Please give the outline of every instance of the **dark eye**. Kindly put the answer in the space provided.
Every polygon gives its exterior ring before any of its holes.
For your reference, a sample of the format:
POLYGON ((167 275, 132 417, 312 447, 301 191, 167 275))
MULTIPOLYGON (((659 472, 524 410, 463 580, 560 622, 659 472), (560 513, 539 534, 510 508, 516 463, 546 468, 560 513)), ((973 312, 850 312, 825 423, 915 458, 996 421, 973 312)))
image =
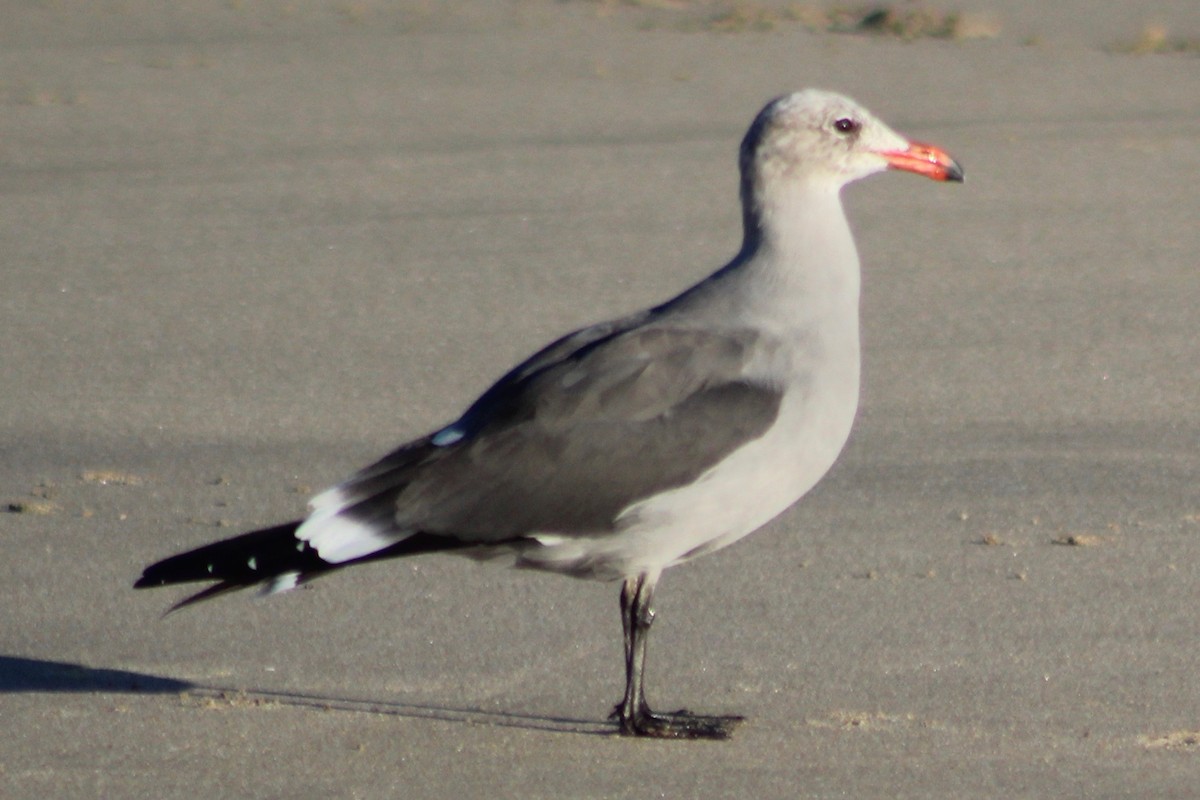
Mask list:
POLYGON ((858 132, 861 127, 861 123, 851 118, 841 118, 835 121, 834 126, 839 133, 846 134, 852 134, 858 132))

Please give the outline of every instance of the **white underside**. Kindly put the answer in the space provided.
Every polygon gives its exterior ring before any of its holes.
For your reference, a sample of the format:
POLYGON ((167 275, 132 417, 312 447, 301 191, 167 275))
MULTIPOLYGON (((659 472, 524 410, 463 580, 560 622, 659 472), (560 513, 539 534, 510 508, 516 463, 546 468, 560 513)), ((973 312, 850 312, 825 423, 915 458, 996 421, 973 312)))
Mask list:
POLYGON ((846 387, 848 396, 835 403, 830 396, 821 399, 816 410, 812 398, 797 394, 785 401, 776 425, 764 436, 742 447, 690 484, 655 496, 628 508, 618 520, 618 531, 595 536, 569 537, 549 533, 536 536, 542 547, 521 552, 523 564, 599 579, 613 579, 666 568, 733 543, 768 523, 807 493, 831 467, 847 440, 856 407, 856 387, 846 387))

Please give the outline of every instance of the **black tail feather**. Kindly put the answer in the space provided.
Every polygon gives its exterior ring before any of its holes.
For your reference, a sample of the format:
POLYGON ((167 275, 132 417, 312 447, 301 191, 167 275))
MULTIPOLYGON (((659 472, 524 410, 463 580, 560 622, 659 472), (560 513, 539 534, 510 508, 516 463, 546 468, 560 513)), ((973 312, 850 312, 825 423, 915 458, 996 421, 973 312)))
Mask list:
POLYGON ((175 604, 168 612, 294 572, 297 585, 334 570, 360 563, 432 552, 452 550, 470 546, 465 542, 424 533, 416 533, 374 553, 344 563, 332 564, 323 560, 309 543, 295 537, 300 520, 249 532, 170 557, 146 567, 133 587, 138 589, 201 581, 213 581, 217 583, 175 604))
POLYGON ((294 535, 301 522, 293 521, 282 525, 250 532, 168 558, 147 567, 135 584, 135 589, 198 581, 221 581, 237 586, 248 586, 289 572, 306 573, 325 571, 331 568, 308 544, 298 540, 294 535))
POLYGON ((188 596, 172 605, 163 615, 164 617, 183 608, 199 602, 217 597, 246 587, 240 584, 234 584, 226 581, 210 586, 199 592, 188 596))

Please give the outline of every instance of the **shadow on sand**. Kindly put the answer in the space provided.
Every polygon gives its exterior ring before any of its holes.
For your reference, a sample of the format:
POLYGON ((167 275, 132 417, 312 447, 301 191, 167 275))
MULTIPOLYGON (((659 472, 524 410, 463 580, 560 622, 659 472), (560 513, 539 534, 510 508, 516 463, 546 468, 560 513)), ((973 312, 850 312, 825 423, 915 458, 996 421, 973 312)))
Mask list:
POLYGON ((77 664, 7 656, 0 656, 0 694, 23 692, 79 692, 159 694, 182 693, 196 687, 190 682, 122 670, 92 668, 77 664))
POLYGON ((0 655, 0 693, 102 693, 175 694, 187 699, 215 705, 246 706, 284 705, 330 711, 373 714, 565 733, 609 736, 619 732, 616 724, 610 722, 445 706, 329 696, 294 692, 213 686, 131 671, 90 667, 78 664, 0 655))

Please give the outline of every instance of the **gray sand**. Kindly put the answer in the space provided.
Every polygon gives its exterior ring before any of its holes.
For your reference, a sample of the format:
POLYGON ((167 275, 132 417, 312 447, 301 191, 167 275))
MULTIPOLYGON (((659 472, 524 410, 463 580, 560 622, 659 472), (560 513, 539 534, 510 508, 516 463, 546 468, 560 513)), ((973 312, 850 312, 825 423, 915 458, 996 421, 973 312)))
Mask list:
POLYGON ((1195 798, 1200 774, 1200 493, 1199 312, 1200 61, 1195 52, 1137 55, 1109 51, 1156 20, 1171 37, 1200 39, 1200 5, 1174 4, 991 2, 1000 37, 983 40, 898 39, 811 32, 788 19, 721 34, 704 22, 717 5, 569 3, 207 3, 186 11, 129 2, 9 4, 0 38, 0 375, 0 503, 0 604, 0 797, 346 797, 1195 798), (437 557, 361 568, 267 602, 239 596, 159 619, 180 592, 129 589, 143 564, 187 547, 297 515, 307 494, 449 418, 512 362, 566 329, 658 301, 721 264, 738 244, 735 147, 749 119, 770 96, 812 84, 850 93, 904 133, 942 145, 967 167, 964 187, 889 174, 850 188, 846 197, 864 261, 865 391, 858 427, 838 467, 805 502, 744 543, 666 574, 648 667, 652 703, 749 717, 728 744, 620 740, 602 719, 622 689, 617 588, 437 557))

